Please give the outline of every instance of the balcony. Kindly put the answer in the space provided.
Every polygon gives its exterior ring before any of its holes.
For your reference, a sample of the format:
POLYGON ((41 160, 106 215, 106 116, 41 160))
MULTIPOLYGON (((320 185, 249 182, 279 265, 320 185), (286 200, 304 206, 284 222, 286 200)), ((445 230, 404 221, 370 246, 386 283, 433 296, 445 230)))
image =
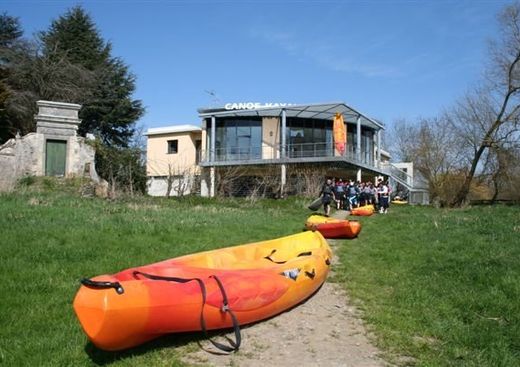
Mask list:
POLYGON ((277 145, 273 146, 265 144, 261 146, 216 148, 213 161, 209 150, 200 152, 200 164, 202 167, 244 165, 279 164, 297 163, 342 162, 381 173, 373 156, 367 152, 362 152, 361 157, 357 157, 353 146, 347 144, 347 149, 342 156, 336 151, 332 143, 312 143, 288 144, 284 153, 281 145, 277 145))

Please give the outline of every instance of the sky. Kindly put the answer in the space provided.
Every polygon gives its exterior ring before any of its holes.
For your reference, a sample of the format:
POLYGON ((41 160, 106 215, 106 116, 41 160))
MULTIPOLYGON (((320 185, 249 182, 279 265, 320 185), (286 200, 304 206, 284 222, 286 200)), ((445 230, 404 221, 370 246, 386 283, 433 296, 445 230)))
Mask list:
POLYGON ((52 21, 76 5, 81 5, 92 17, 102 37, 113 44, 113 56, 121 57, 137 77, 134 98, 142 100, 147 111, 138 124, 146 129, 181 124, 201 125, 196 109, 238 102, 287 103, 299 104, 327 102, 344 102, 368 116, 382 121, 390 129, 395 120, 434 116, 452 104, 481 79, 488 60, 488 42, 499 35, 496 14, 510 2, 498 0, 446 0, 284 1, 197 1, 124 1, 120 0, 76 1, 52 1, 0 0, 0 11, 19 18, 27 37, 48 28, 52 21))

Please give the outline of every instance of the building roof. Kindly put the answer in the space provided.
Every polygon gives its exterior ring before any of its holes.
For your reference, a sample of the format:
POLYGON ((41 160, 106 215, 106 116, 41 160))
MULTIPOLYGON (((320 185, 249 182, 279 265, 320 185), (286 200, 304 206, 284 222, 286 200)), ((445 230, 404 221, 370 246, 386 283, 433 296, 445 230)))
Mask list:
POLYGON ((369 127, 377 130, 384 129, 384 124, 376 119, 371 118, 342 102, 330 102, 326 103, 289 105, 291 104, 267 104, 251 103, 227 104, 223 107, 213 108, 205 108, 197 109, 201 118, 214 116, 217 117, 236 117, 259 116, 281 116, 282 110, 286 110, 286 117, 292 117, 322 119, 333 119, 336 113, 341 113, 347 123, 356 123, 358 116, 361 120, 361 125, 369 127))
POLYGON ((158 135, 174 133, 180 133, 201 131, 203 130, 199 127, 194 125, 186 124, 182 124, 184 125, 175 125, 163 127, 153 128, 149 128, 145 134, 143 134, 147 136, 154 135, 158 135))

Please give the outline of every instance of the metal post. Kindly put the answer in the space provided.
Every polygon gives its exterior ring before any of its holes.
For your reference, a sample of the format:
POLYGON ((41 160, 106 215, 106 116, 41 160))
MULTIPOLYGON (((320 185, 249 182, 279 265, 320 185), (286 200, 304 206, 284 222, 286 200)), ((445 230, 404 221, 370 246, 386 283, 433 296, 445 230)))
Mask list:
POLYGON ((281 147, 282 151, 281 152, 281 157, 282 159, 286 158, 286 113, 285 109, 282 109, 281 124, 282 135, 281 138, 281 147))
POLYGON ((378 130, 377 133, 377 167, 380 168, 381 166, 381 130, 378 130))
MULTIPOLYGON (((282 108, 281 125, 281 157, 283 161, 286 157, 286 110, 282 108)), ((281 166, 281 178, 280 197, 282 197, 284 192, 284 190, 286 183, 286 167, 284 163, 282 163, 281 166)))
POLYGON ((211 162, 215 162, 215 151, 216 131, 216 120, 215 116, 211 116, 211 130, 210 149, 210 160, 211 162))
POLYGON ((361 118, 359 115, 356 122, 357 126, 356 137, 356 145, 357 143, 356 150, 356 160, 357 158, 358 162, 361 162, 361 118))
MULTIPOLYGON (((215 116, 211 116, 211 140, 210 144, 211 146, 211 151, 210 155, 212 164, 214 164, 215 160, 215 152, 216 130, 216 120, 215 116)), ((210 197, 214 197, 215 195, 215 166, 210 167, 210 197)))
POLYGON ((286 166, 285 164, 281 164, 281 180, 280 197, 283 197, 284 191, 284 189, 286 185, 286 166))

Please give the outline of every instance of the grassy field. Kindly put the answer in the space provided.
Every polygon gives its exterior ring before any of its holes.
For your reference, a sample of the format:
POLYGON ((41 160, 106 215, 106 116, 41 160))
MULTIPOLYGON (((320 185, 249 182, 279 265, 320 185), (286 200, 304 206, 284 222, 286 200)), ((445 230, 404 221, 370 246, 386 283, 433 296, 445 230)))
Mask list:
POLYGON ((346 242, 340 253, 342 265, 338 272, 338 280, 342 282, 363 310, 365 319, 377 335, 379 344, 396 363, 425 366, 520 366, 520 207, 491 206, 454 210, 443 210, 426 207, 392 206, 390 214, 365 219, 362 235, 357 241, 346 242))
MULTIPOLYGON (((126 352, 108 353, 98 350, 88 343, 73 314, 71 303, 82 277, 115 272, 122 269, 198 251, 281 236, 300 231, 308 214, 305 200, 261 201, 254 203, 242 200, 216 200, 196 198, 174 199, 141 198, 111 202, 98 199, 77 197, 77 187, 62 187, 47 180, 40 192, 27 189, 11 195, 0 195, 1 250, 0 255, 0 365, 10 366, 33 365, 65 366, 100 365, 127 366, 180 366, 179 353, 195 347, 198 335, 170 336, 126 352)), ((364 227, 359 239, 344 242, 340 250, 342 266, 336 269, 336 280, 343 282, 363 310, 366 319, 378 338, 378 342, 389 354, 413 357, 399 360, 426 366, 442 365, 507 366, 518 365, 520 360, 520 209, 516 207, 484 207, 450 211, 421 207, 393 207, 390 214, 364 218, 364 227)))

